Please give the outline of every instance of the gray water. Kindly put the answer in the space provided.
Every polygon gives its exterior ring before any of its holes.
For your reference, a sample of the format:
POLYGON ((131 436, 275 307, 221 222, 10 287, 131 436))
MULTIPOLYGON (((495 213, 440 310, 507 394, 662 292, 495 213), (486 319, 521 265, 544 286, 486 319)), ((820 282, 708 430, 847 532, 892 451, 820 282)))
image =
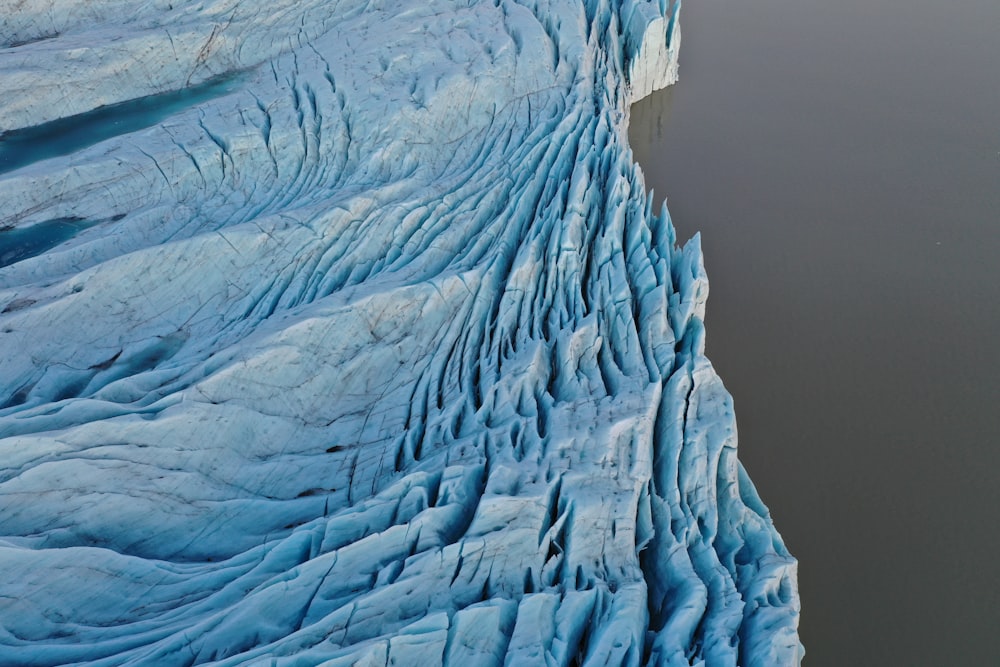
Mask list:
POLYGON ((999 665, 1000 654, 1000 483, 1000 4, 999 0, 687 1, 682 11, 681 82, 633 107, 630 140, 649 183, 667 202, 682 240, 701 230, 711 288, 707 317, 708 353, 735 398, 742 458, 792 553, 800 559, 801 629, 808 667, 856 665, 999 665))

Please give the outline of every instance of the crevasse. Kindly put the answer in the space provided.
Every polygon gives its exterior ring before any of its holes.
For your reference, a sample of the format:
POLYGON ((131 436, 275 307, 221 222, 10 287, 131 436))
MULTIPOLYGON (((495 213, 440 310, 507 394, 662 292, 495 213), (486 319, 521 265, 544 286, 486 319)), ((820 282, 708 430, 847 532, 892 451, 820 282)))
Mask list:
POLYGON ((797 570, 737 457, 732 400, 704 354, 704 305, 708 290, 697 237, 679 249, 666 210, 655 213, 625 139, 630 102, 676 79, 679 3, 664 0, 306 1, 107 2, 29 0, 5 18, 0 41, 0 239, 12 247, 0 271, 0 615, 0 665, 787 665, 799 663, 797 570), (91 135, 59 151, 65 128, 91 135))

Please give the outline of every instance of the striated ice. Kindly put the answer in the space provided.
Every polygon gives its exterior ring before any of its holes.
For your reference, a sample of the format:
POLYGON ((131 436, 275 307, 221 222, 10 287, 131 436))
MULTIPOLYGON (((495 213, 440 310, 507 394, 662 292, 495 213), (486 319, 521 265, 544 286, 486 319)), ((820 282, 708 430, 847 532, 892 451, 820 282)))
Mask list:
POLYGON ((704 354, 704 306, 708 288, 697 237, 679 249, 666 210, 656 214, 626 140, 630 102, 676 79, 678 2, 635 0, 165 1, 21 0, 0 19, 0 378, 0 657, 2 665, 787 665, 799 663, 797 569, 738 460, 732 401, 704 354))

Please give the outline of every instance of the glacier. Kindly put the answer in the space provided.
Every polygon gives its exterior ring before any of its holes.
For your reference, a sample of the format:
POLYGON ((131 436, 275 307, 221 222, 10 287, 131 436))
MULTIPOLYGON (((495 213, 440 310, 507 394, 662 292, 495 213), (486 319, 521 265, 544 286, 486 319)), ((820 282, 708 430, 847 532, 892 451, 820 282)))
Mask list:
POLYGON ((790 665, 799 663, 797 569, 739 460, 732 400, 705 355, 704 307, 709 288, 697 236, 679 248, 666 208, 656 213, 627 143, 629 104, 677 79, 679 0, 203 0, 19 0, 0 20, 0 572, 0 665, 790 665))

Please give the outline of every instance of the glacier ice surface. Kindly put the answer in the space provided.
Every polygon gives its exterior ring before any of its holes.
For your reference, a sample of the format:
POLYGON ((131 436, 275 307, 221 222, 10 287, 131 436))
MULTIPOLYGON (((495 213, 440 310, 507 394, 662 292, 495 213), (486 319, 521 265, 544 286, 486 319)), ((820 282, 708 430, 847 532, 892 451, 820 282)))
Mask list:
POLYGON ((0 480, 0 664, 7 665, 785 665, 799 662, 797 570, 738 459, 732 401, 704 354, 704 306, 708 288, 697 237, 679 249, 666 210, 655 213, 625 139, 630 103, 677 78, 677 0, 255 1, 21 0, 0 26, 0 480))

